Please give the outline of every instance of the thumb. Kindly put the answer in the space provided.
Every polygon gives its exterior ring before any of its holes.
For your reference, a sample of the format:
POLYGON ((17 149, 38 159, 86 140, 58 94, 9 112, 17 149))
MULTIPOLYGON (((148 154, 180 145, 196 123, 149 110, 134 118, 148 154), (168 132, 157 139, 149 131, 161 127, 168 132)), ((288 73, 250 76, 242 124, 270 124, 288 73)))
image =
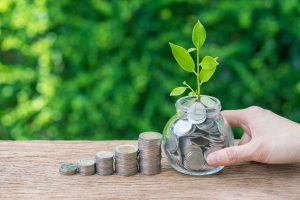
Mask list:
POLYGON ((233 165, 242 162, 251 160, 251 142, 240 146, 236 146, 225 148, 224 149, 213 152, 208 155, 207 160, 208 164, 212 166, 224 166, 233 165))

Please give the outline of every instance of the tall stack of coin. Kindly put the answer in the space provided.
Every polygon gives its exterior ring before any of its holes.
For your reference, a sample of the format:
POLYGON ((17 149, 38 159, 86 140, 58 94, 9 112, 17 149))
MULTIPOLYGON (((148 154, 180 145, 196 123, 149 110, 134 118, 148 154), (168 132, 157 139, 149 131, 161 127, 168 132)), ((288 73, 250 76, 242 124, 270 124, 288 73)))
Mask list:
POLYGON ((115 165, 116 173, 119 175, 126 176, 130 176, 136 174, 138 170, 137 159, 138 148, 136 146, 132 145, 120 145, 116 147, 115 152, 115 165))
POLYGON ((157 174, 161 172, 161 144, 162 136, 160 133, 154 132, 144 132, 139 135, 138 145, 139 149, 139 164, 140 172, 147 175, 152 175, 157 174))
POLYGON ((113 163, 114 153, 110 151, 101 151, 96 153, 96 168, 97 174, 102 175, 109 175, 113 174, 113 163))
POLYGON ((80 159, 78 162, 78 166, 79 174, 82 175, 86 176, 95 174, 95 160, 90 158, 83 158, 85 159, 80 159))

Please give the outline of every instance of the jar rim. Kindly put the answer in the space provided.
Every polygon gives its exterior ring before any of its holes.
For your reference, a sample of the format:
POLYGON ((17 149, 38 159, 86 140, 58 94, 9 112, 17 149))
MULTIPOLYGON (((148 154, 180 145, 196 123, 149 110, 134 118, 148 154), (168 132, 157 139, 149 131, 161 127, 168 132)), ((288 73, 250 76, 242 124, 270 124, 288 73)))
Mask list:
MULTIPOLYGON (((177 109, 182 110, 187 110, 188 108, 188 106, 184 105, 184 103, 192 100, 196 101, 197 100, 197 96, 185 96, 180 98, 176 101, 175 105, 177 109)), ((221 111, 221 105, 220 100, 212 96, 206 95, 199 95, 202 97, 206 97, 214 101, 215 103, 214 107, 210 108, 203 108, 207 111, 215 110, 216 111, 221 111)))

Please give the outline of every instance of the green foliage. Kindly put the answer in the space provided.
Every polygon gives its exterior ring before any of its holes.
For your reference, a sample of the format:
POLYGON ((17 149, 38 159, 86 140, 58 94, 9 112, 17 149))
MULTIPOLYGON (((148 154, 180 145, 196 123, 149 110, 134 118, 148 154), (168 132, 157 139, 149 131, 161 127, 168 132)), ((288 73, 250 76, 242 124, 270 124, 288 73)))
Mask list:
POLYGON ((177 62, 185 71, 192 72, 196 75, 197 83, 197 91, 193 90, 191 86, 187 85, 185 81, 182 83, 188 87, 178 87, 172 90, 170 96, 178 96, 184 93, 186 89, 190 90, 189 96, 193 96, 197 95, 200 100, 200 88, 202 84, 210 79, 214 73, 218 64, 217 59, 210 56, 205 56, 199 64, 199 55, 200 49, 204 43, 206 38, 206 31, 203 25, 198 20, 193 29, 192 34, 192 41, 196 48, 190 48, 187 50, 180 46, 170 43, 172 53, 174 57, 177 62), (197 73, 195 70, 195 64, 190 54, 190 53, 196 50, 196 57, 197 73), (202 67, 201 71, 199 66, 202 67))
POLYGON ((88 0, 83 1, 63 0, 59 1, 47 0, 0 0, 0 139, 136 139, 139 132, 148 130, 161 131, 169 118, 175 114, 175 99, 168 96, 169 92, 177 82, 190 79, 190 74, 174 70, 174 61, 168 46, 168 41, 175 41, 186 48, 194 43, 189 39, 193 25, 199 18, 210 34, 201 48, 201 55, 219 56, 220 67, 211 79, 211 83, 202 88, 203 93, 217 97, 221 100, 223 109, 236 109, 254 105, 262 106, 284 116, 300 122, 300 45, 299 0, 276 1, 272 0, 235 1, 183 0, 178 1, 168 0, 157 1, 143 0, 124 0, 120 1, 88 0))
POLYGON ((217 62, 217 58, 214 58, 210 56, 205 56, 201 62, 200 64, 202 68, 199 75, 200 77, 201 83, 207 82, 212 76, 214 73, 218 64, 220 64, 217 62))
POLYGON ((170 96, 177 96, 182 94, 186 91, 187 87, 178 87, 174 88, 170 94, 170 96))
POLYGON ((188 72, 194 72, 195 66, 195 64, 191 56, 188 51, 184 48, 180 46, 170 43, 170 48, 171 46, 172 53, 177 62, 182 68, 183 69, 188 72))
POLYGON ((193 29, 192 35, 192 39, 193 43, 194 44, 197 49, 198 47, 198 49, 202 47, 206 39, 206 31, 204 27, 200 22, 199 20, 198 20, 193 29))

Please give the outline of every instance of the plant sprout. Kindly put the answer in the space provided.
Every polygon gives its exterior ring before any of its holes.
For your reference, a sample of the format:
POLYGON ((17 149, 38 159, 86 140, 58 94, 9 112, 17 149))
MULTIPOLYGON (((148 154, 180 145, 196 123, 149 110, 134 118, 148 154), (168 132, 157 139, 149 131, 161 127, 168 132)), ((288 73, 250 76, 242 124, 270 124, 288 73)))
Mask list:
POLYGON ((200 63, 200 49, 203 45, 205 41, 206 37, 206 31, 203 25, 198 20, 193 29, 192 34, 192 41, 195 47, 186 49, 178 45, 176 45, 170 42, 170 46, 172 51, 173 56, 182 69, 188 72, 195 74, 197 81, 197 87, 195 91, 186 81, 182 82, 183 86, 174 88, 169 96, 177 96, 183 94, 187 89, 190 90, 189 96, 197 96, 199 101, 201 93, 200 94, 201 85, 206 82, 211 78, 215 71, 218 64, 217 59, 218 57, 214 58, 210 56, 205 56, 200 63), (195 63, 190 53, 196 52, 196 68, 195 63))

